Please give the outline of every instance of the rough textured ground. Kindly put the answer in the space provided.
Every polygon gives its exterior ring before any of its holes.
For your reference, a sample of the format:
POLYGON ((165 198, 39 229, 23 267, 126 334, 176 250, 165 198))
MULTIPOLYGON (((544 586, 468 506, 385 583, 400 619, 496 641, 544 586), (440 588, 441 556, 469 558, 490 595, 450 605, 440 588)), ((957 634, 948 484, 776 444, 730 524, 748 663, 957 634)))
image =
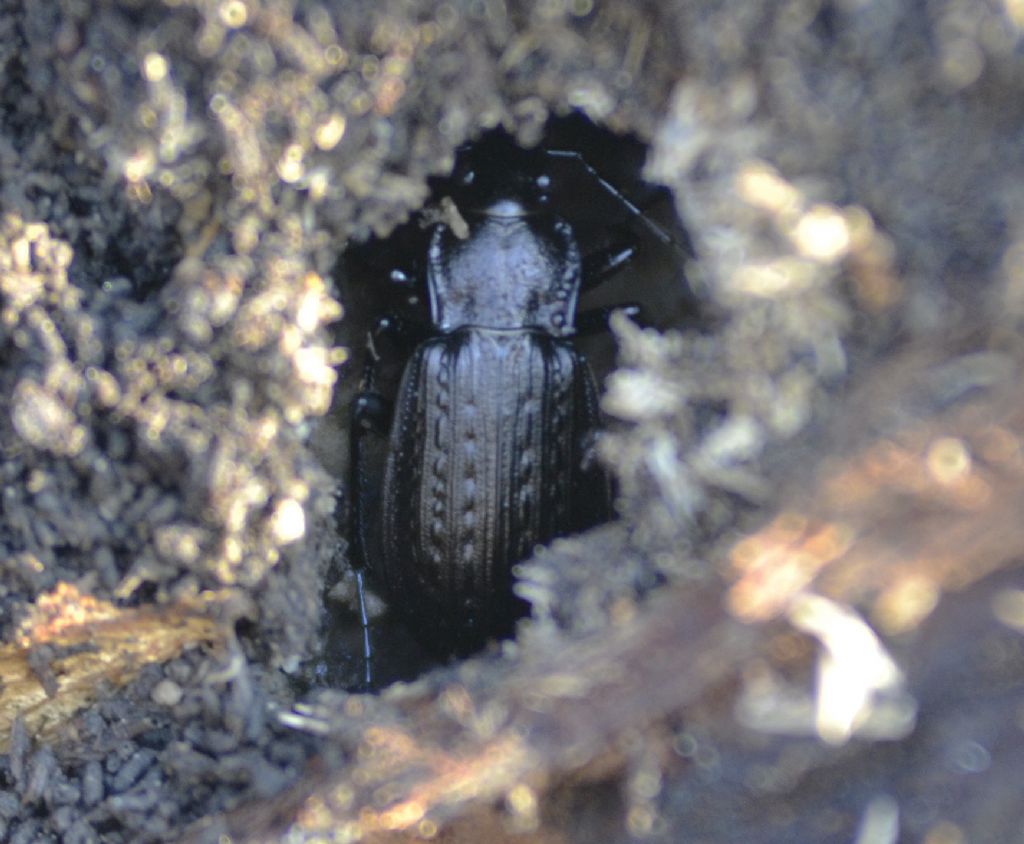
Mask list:
MULTIPOLYGON (((285 676, 319 647, 324 589, 346 573, 332 454, 344 432, 344 401, 332 402, 336 380, 353 385, 340 345, 360 336, 365 316, 339 292, 338 258, 349 241, 387 233, 427 198, 426 177, 446 171, 458 144, 497 124, 534 144, 551 116, 578 109, 598 124, 650 144, 649 175, 669 188, 698 258, 685 271, 700 302, 700 321, 675 334, 619 326, 620 366, 609 378, 605 408, 617 425, 601 448, 620 481, 619 523, 541 554, 523 574, 538 617, 515 646, 472 662, 458 681, 482 707, 499 678, 534 678, 526 667, 591 644, 639 658, 612 632, 623 619, 644 618, 649 592, 726 588, 730 542, 782 509, 783 478, 810 478, 815 467, 985 388, 1012 387, 1020 358, 1016 335, 1024 300, 1024 8, 1015 0, 778 0, 764 4, 563 0, 463 2, 58 2, 0 3, 0 640, 11 642, 32 601, 66 581, 101 599, 166 604, 225 586, 236 591, 217 619, 235 634, 227 645, 149 667, 133 682, 77 716, 57 741, 38 742, 16 721, 0 763, 0 837, 19 842, 174 840, 192 830, 217 830, 221 813, 291 791, 311 755, 343 782, 366 724, 420 724, 400 702, 358 698, 362 728, 348 723, 344 700, 306 726, 331 725, 327 742, 277 723, 297 692, 285 676), (930 350, 918 390, 868 392, 871 407, 841 398, 908 346, 930 350)), ((1007 840, 1022 827, 994 748, 1019 748, 1020 633, 994 622, 984 587, 931 617, 910 614, 912 641, 892 641, 924 724, 906 743, 828 748, 816 739, 769 739, 757 717, 739 730, 725 708, 672 708, 617 720, 604 748, 531 760, 546 766, 525 792, 508 789, 503 818, 541 840, 613 840, 645 835, 713 841, 895 841, 894 823, 913 841, 1007 840), (990 661, 972 657, 967 630, 996 628, 977 639, 990 661), (981 664, 985 682, 957 672, 981 664)), ((493 798, 447 802, 436 816, 454 824, 488 823, 493 798)), ((436 675, 419 688, 418 712, 452 712, 451 675, 436 675)), ((830 593, 870 615, 874 593, 846 594, 842 580, 830 593)), ((725 686, 752 665, 741 648, 725 686)), ((328 823, 340 836, 368 831, 328 823)))

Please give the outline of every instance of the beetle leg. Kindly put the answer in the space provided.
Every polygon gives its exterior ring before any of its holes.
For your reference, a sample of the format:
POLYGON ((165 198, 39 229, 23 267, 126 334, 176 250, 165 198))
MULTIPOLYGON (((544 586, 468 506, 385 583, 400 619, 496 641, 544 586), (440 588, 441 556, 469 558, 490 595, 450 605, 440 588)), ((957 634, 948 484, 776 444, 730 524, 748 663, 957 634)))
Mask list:
POLYGON ((371 690, 373 686, 373 659, 369 627, 369 619, 366 606, 364 579, 364 569, 360 568, 355 571, 361 625, 362 631, 364 666, 364 681, 367 691, 371 690))
POLYGON ((594 289, 606 280, 618 270, 633 260, 637 252, 636 242, 621 241, 590 253, 584 257, 582 264, 582 291, 588 291, 594 289))
POLYGON ((350 531, 350 560, 355 572, 359 604, 360 622, 362 629, 364 668, 364 683, 369 690, 373 681, 373 659, 364 587, 364 576, 368 561, 366 549, 366 533, 368 529, 364 501, 369 480, 365 457, 365 439, 368 434, 386 434, 390 416, 390 403, 382 396, 372 390, 372 363, 364 380, 364 390, 356 396, 352 408, 350 438, 350 531))
POLYGON ((609 321, 612 314, 617 311, 622 311, 634 321, 643 323, 642 307, 636 303, 630 302, 592 308, 578 314, 576 320, 576 331, 578 336, 586 336, 609 331, 609 321))
POLYGON ((373 687, 373 656, 365 595, 364 578, 369 560, 367 549, 369 525, 367 518, 367 497, 374 497, 372 473, 367 456, 367 437, 383 437, 388 433, 392 412, 392 403, 376 390, 376 367, 380 358, 372 340, 375 333, 371 332, 368 341, 370 359, 364 372, 360 391, 353 401, 350 420, 349 513, 350 561, 355 571, 363 642, 364 680, 367 690, 373 687))
MULTIPOLYGON (((378 318, 367 333, 367 362, 359 390, 352 403, 350 420, 349 511, 350 561, 355 571, 359 601, 360 620, 363 628, 363 644, 365 671, 364 682, 369 689, 373 682, 373 652, 364 589, 366 572, 376 560, 379 552, 379 529, 373 515, 380 507, 381 453, 385 439, 389 434, 394 410, 393 402, 387 397, 389 370, 393 368, 392 362, 406 357, 432 332, 426 323, 392 314, 387 314, 378 318)), ((393 272, 392 282, 402 283, 393 272)))

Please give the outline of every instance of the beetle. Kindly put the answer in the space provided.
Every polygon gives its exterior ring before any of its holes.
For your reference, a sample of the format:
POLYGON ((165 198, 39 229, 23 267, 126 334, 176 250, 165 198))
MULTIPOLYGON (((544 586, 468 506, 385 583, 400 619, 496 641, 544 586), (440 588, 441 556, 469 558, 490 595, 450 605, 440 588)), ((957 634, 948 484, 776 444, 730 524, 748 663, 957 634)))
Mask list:
POLYGON ((362 571, 368 571, 415 628, 448 651, 465 652, 489 636, 507 636, 526 605, 513 595, 513 566, 531 555, 536 546, 606 521, 611 516, 611 483, 593 453, 599 420, 597 387, 589 365, 572 341, 575 334, 605 327, 611 307, 576 315, 578 296, 633 259, 637 246, 634 236, 582 256, 574 228, 551 208, 551 162, 564 161, 581 165, 600 185, 665 241, 670 238, 572 151, 521 148, 509 138, 500 136, 460 149, 449 188, 448 213, 431 227, 425 258, 413 272, 393 271, 392 282, 425 288, 431 318, 425 323, 385 315, 369 334, 369 359, 352 412, 350 449, 350 552, 362 586, 362 571), (393 403, 384 392, 381 374, 398 359, 401 373, 393 403))

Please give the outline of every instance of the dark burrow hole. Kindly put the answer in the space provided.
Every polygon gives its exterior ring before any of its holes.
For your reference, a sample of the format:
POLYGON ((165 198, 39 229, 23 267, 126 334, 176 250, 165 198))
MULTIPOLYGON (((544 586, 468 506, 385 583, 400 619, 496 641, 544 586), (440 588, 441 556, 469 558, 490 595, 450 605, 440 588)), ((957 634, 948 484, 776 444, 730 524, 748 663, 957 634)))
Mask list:
MULTIPOLYGON (((530 197, 530 218, 547 220, 550 212, 567 222, 578 242, 585 272, 599 264, 586 256, 608 256, 605 267, 616 264, 599 285, 580 291, 577 316, 625 304, 639 305, 638 322, 661 330, 696 324, 699 307, 683 273, 693 253, 688 234, 677 216, 670 191, 642 179, 647 146, 634 136, 617 135, 576 114, 550 120, 536 150, 523 152, 502 129, 491 131, 458 151, 453 176, 430 180, 431 194, 423 209, 386 238, 351 244, 339 262, 335 274, 345 311, 338 338, 354 355, 339 383, 332 413, 336 441, 328 467, 347 481, 338 525, 351 550, 354 537, 348 513, 352 503, 349 455, 352 404, 365 395, 364 382, 371 355, 367 338, 378 329, 381 316, 406 325, 429 326, 431 314, 425 276, 431 234, 440 219, 454 231, 460 225, 461 205, 492 203, 491 181, 498 182, 497 194, 508 195, 510 180, 528 172, 529 191, 540 181, 545 198, 530 197), (628 247, 633 254, 619 266, 612 257, 628 247), (442 211, 448 203, 460 212, 442 211)), ((373 688, 413 678, 427 669, 485 648, 494 631, 510 635, 515 617, 528 613, 528 606, 516 597, 504 602, 509 616, 507 625, 480 624, 478 629, 453 629, 411 616, 418 595, 406 584, 404 594, 405 612, 389 609, 375 615, 370 625, 373 688)), ((353 580, 340 570, 329 581, 345 583, 327 598, 330 621, 323 652, 316 665, 317 682, 336 688, 365 689, 363 634, 353 580)), ((414 327, 396 340, 390 334, 372 343, 390 347, 373 366, 374 391, 393 399, 411 350, 431 334, 414 327)), ((573 348, 586 359, 600 385, 615 364, 615 342, 610 330, 590 330, 572 339, 573 348)), ((370 467, 379 486, 388 448, 386 436, 368 434, 379 460, 370 467)), ((366 582, 376 594, 387 595, 370 559, 366 582)), ((373 501, 363 522, 379 517, 373 501)))

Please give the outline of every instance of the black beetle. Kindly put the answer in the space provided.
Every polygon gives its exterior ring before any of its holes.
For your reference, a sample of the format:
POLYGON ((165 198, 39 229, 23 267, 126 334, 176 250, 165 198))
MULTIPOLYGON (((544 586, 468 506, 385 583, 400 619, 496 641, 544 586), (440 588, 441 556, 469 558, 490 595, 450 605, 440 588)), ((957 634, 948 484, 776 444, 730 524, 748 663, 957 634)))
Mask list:
POLYGON ((581 165, 608 192, 666 242, 669 237, 592 170, 576 152, 525 150, 501 136, 460 150, 448 189, 448 214, 430 231, 425 266, 411 273, 392 272, 393 282, 425 285, 430 311, 429 325, 387 316, 378 322, 370 337, 370 359, 353 411, 350 469, 352 557, 358 572, 365 567, 414 626, 447 651, 464 652, 491 635, 507 635, 525 606, 512 595, 512 567, 554 537, 579 532, 610 518, 610 481, 592 453, 599 416, 596 385, 589 366, 571 341, 574 334, 606 325, 610 307, 576 317, 577 296, 634 257, 636 246, 631 237, 582 258, 573 227, 550 209, 550 162, 560 160, 581 165), (380 369, 394 359, 404 362, 393 405, 380 390, 380 369))

